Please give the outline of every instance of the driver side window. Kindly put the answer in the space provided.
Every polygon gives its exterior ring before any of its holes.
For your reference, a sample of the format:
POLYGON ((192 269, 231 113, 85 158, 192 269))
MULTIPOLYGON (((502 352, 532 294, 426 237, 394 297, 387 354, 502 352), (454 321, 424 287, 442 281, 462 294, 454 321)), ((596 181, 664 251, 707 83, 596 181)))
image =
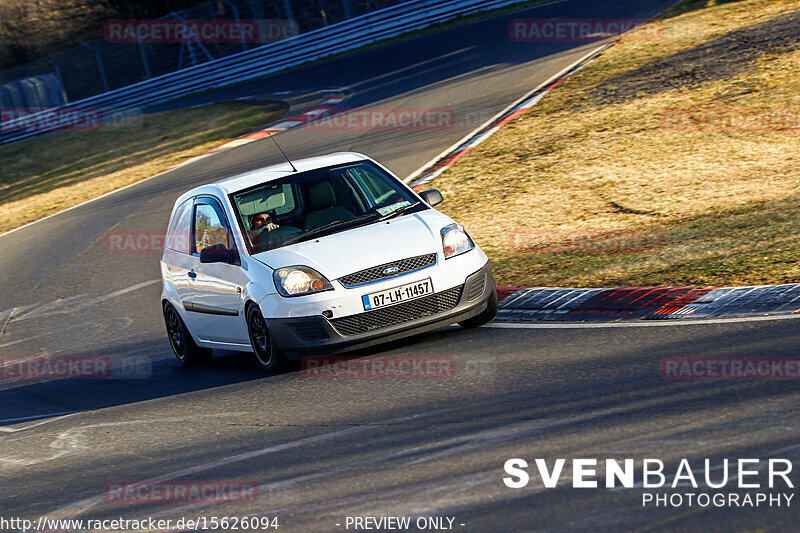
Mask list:
POLYGON ((228 247, 228 232, 226 226, 221 220, 216 210, 210 205, 206 203, 198 203, 195 208, 194 231, 194 250, 197 254, 204 248, 218 244, 222 244, 228 247))

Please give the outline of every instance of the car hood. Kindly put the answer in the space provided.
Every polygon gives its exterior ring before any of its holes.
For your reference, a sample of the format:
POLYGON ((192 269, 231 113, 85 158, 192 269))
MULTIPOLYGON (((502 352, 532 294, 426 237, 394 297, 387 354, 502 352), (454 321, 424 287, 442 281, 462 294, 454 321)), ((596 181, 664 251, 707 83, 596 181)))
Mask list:
POLYGON ((442 247, 440 233, 441 228, 453 222, 450 218, 432 209, 428 209, 417 213, 406 215, 380 223, 376 223, 347 230, 315 239, 256 254, 255 258, 273 269, 298 265, 310 266, 332 280, 368 268, 410 257, 431 253, 440 252, 442 247))

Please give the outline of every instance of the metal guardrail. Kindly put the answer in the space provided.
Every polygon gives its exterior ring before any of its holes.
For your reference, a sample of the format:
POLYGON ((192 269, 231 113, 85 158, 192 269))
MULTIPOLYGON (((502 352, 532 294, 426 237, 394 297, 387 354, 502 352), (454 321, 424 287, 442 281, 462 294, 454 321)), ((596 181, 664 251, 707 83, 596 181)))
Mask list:
MULTIPOLYGON (((354 49, 469 14, 521 3, 527 0, 413 0, 394 6, 362 15, 290 38, 153 78, 95 96, 73 102, 68 105, 28 116, 23 120, 36 122, 38 116, 57 110, 61 112, 106 109, 116 114, 165 102, 205 90, 214 89, 264 76, 288 68, 354 49)), ((35 131, 24 131, 18 119, 0 123, 0 144, 32 137, 62 127, 57 124, 49 125, 45 123, 35 131)))
MULTIPOLYGON (((10 111, 57 106, 95 96, 155 77, 181 70, 331 25, 358 16, 400 4, 408 0, 208 0, 186 9, 171 12, 157 19, 139 18, 130 2, 109 2, 117 6, 98 12, 97 16, 123 17, 103 20, 90 18, 87 29, 92 36, 101 31, 103 36, 35 60, 0 71, 0 107, 10 111), (44 75, 54 76, 60 83, 66 99, 62 102, 43 99, 27 85, 20 86, 21 81, 44 75), (175 32, 182 23, 181 32, 186 38, 180 40, 175 32), (124 19, 127 14, 135 19, 124 19)), ((38 12, 46 8, 34 5, 18 24, 21 28, 34 23, 38 12)), ((10 35, 24 40, 20 28, 10 28, 10 35)), ((32 45, 23 42, 19 44, 24 49, 32 45)), ((12 117, 2 116, 0 120, 7 121, 12 117)))

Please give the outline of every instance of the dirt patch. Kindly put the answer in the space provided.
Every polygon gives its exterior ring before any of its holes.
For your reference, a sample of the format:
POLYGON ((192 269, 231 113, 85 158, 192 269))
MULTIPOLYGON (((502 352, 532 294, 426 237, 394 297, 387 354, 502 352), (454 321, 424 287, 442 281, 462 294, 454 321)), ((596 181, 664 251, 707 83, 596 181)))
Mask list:
MULTIPOLYGON (((590 103, 597 105, 621 103, 645 95, 653 95, 684 88, 690 89, 704 83, 730 79, 738 75, 757 70, 753 61, 768 54, 787 53, 800 48, 800 10, 751 26, 729 32, 701 45, 651 62, 608 79, 594 89, 590 103)), ((734 87, 726 88, 729 93, 718 95, 722 97, 742 95, 752 91, 747 83, 741 82, 734 87)))

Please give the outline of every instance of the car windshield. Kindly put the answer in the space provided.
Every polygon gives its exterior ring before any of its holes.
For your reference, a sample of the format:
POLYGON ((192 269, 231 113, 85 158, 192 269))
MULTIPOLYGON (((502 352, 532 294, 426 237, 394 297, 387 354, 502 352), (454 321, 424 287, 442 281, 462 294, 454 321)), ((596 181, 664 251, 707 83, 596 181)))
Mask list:
POLYGON ((232 203, 250 253, 257 253, 364 225, 394 216, 420 211, 428 208, 394 177, 369 160, 323 168, 296 174, 255 186, 231 195, 232 203))

